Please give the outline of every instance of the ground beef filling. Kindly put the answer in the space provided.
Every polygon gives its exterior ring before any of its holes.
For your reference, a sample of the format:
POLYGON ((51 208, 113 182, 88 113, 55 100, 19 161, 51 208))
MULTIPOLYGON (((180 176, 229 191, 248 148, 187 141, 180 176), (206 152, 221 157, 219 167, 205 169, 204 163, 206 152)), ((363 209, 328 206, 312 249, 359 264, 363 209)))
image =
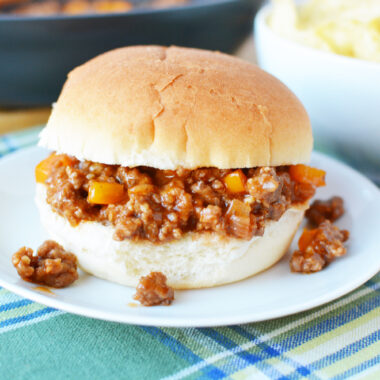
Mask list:
POLYGON ((310 199, 315 194, 315 185, 294 181, 289 174, 289 166, 275 167, 262 167, 239 170, 223 170, 215 168, 202 168, 194 170, 179 169, 174 171, 141 167, 131 168, 113 165, 107 165, 86 161, 80 161, 65 155, 55 155, 44 182, 47 187, 47 201, 56 212, 63 216, 74 226, 83 221, 93 221, 115 226, 114 239, 120 241, 125 239, 144 240, 159 243, 181 238, 187 232, 211 231, 224 235, 245 239, 263 235, 266 221, 279 219, 290 206, 310 199), (118 188, 125 196, 110 204, 95 204, 88 201, 89 192, 94 182, 99 183, 119 184, 118 188), (244 178, 244 189, 230 192, 225 179, 232 173, 231 182, 235 174, 244 178))
POLYGON ((54 241, 48 240, 43 243, 38 249, 35 256, 31 248, 23 247, 18 250, 12 257, 12 262, 21 278, 26 281, 58 288, 62 288, 71 284, 78 279, 77 266, 77 259, 75 255, 64 250, 63 247, 54 241))
POLYGON ((321 270, 335 259, 346 254, 346 248, 343 243, 347 241, 349 237, 349 231, 340 229, 332 224, 329 220, 324 220, 317 228, 310 230, 305 230, 298 241, 299 249, 294 252, 290 261, 290 267, 292 272, 310 273, 317 272, 321 270))
POLYGON ((345 212, 344 207, 344 202, 342 198, 338 196, 335 196, 325 201, 321 200, 315 200, 310 207, 306 212, 306 216, 310 223, 317 226, 322 223, 326 220, 333 222, 340 218, 345 212))
POLYGON ((166 284, 167 279, 165 275, 160 272, 152 272, 145 276, 141 277, 138 285, 136 289, 136 293, 133 298, 138 301, 144 306, 170 305, 174 299, 174 290, 166 284))

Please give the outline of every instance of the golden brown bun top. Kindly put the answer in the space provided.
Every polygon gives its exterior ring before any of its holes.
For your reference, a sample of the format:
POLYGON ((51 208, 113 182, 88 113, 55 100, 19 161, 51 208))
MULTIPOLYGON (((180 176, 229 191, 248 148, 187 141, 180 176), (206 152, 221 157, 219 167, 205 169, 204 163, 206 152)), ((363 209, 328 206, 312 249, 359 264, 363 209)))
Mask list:
POLYGON ((138 46, 117 49, 103 54, 76 68, 69 75, 47 125, 41 135, 41 146, 91 161, 128 166, 144 165, 164 169, 207 167, 232 168, 294 164, 308 161, 312 148, 312 135, 309 119, 302 105, 293 93, 277 79, 253 65, 225 54, 189 48, 149 46, 138 46))

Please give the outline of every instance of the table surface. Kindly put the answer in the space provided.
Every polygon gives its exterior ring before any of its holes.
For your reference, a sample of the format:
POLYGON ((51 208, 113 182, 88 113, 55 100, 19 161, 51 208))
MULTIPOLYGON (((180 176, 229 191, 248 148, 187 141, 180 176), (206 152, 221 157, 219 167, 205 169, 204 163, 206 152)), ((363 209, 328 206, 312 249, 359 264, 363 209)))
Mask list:
MULTIPOLYGON (((219 328, 160 328, 117 324, 72 315, 33 302, 0 288, 0 379, 92 379, 156 379, 160 378, 177 379, 297 379, 306 377, 312 379, 380 378, 380 273, 360 288, 338 300, 304 313, 265 322, 219 328)), ((0 136, 0 157, 16 150, 35 144, 40 127, 23 129, 28 126, 44 123, 50 112, 50 108, 36 110, 0 111, 0 133, 9 132, 0 136)), ((250 39, 237 53, 243 58, 254 61, 253 43, 250 39)))

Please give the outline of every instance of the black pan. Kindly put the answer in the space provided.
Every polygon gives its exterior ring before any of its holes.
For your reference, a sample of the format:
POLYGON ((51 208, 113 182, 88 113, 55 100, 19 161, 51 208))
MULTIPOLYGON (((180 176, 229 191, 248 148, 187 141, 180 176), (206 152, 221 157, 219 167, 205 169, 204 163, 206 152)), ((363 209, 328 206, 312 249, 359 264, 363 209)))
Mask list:
POLYGON ((71 16, 61 15, 38 17, 6 15, 0 15, 0 106, 12 107, 46 105, 51 104, 57 97, 68 72, 74 67, 103 52, 121 46, 143 44, 178 45, 233 52, 251 31, 253 17, 262 0, 197 0, 182 7, 163 9, 136 8, 127 13, 117 14, 87 15, 71 16))

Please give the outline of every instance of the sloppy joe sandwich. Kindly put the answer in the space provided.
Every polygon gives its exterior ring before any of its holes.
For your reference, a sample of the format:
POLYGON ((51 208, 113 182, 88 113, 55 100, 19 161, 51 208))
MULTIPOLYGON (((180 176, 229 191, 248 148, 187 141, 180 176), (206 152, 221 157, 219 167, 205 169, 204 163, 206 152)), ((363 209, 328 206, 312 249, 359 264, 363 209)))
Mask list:
POLYGON ((221 53, 176 47, 138 46, 114 50, 96 57, 70 73, 45 129, 41 132, 40 145, 54 152, 36 167, 37 191, 36 199, 42 222, 52 238, 69 251, 75 253, 82 269, 98 277, 135 287, 140 278, 151 272, 162 272, 167 278, 168 284, 176 289, 209 287, 237 281, 264 270, 278 261, 288 248, 316 187, 324 184, 324 171, 307 166, 312 148, 312 133, 308 117, 302 105, 292 92, 277 79, 253 65, 221 53))

